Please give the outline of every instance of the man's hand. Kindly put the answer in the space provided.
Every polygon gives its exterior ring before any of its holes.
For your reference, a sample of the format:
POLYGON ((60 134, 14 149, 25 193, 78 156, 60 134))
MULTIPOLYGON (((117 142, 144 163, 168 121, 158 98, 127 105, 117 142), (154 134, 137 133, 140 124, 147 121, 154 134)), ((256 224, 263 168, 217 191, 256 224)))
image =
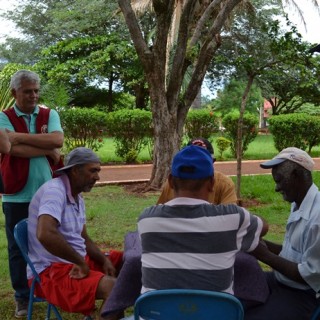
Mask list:
POLYGON ((103 265, 102 266, 103 272, 107 275, 111 276, 116 277, 116 270, 112 264, 108 257, 106 257, 103 265))
POLYGON ((7 129, 6 128, 7 135, 8 133, 9 140, 12 146, 19 144, 18 139, 18 134, 20 134, 14 131, 11 131, 7 129))
POLYGON ((81 279, 87 277, 89 274, 90 270, 87 264, 85 263, 84 263, 80 265, 73 265, 73 266, 69 273, 70 277, 70 278, 77 279, 81 279))
POLYGON ((60 149, 56 148, 52 150, 51 150, 49 154, 49 156, 53 161, 55 166, 56 165, 60 162, 59 161, 61 156, 60 149))

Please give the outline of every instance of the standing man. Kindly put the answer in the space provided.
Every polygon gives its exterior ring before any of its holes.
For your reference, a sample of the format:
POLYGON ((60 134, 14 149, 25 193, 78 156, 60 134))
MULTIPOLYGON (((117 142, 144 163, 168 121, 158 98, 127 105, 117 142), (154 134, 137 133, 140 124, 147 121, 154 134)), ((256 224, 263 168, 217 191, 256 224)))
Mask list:
POLYGON ((262 241, 253 253, 256 258, 270 266, 274 271, 266 273, 270 294, 265 304, 258 306, 247 311, 245 315, 245 320, 308 320, 319 303, 317 301, 320 291, 320 193, 312 178, 312 172, 314 165, 313 159, 304 151, 294 147, 290 147, 283 150, 271 160, 260 164, 263 169, 271 168, 273 178, 276 184, 275 191, 281 193, 284 200, 291 203, 291 212, 286 227, 286 231, 283 244, 279 245, 266 240, 262 241))
MULTIPOLYGON (((85 205, 81 193, 90 191, 99 178, 100 166, 100 160, 91 149, 80 147, 70 152, 66 159, 66 163, 64 167, 56 171, 60 176, 47 182, 41 186, 32 199, 29 208, 28 228, 29 250, 29 255, 41 280, 41 286, 36 286, 36 295, 44 298, 48 301, 68 312, 75 312, 89 315, 94 311, 96 299, 107 300, 115 281, 115 277, 122 264, 122 252, 111 250, 107 256, 103 254, 87 233, 86 224, 85 205)), ((118 319, 124 315, 121 311, 120 314, 113 314, 105 319, 118 319)), ((28 277, 31 281, 33 276, 32 271, 28 267, 28 277)))
MULTIPOLYGON (((227 176, 220 172, 215 170, 214 179, 214 183, 215 187, 209 194, 208 202, 215 204, 237 204, 237 198, 233 181, 227 176)), ((168 179, 162 187, 162 191, 158 199, 157 204, 163 204, 168 201, 173 199, 174 191, 170 186, 168 179)), ((189 141, 187 145, 194 145, 199 146, 209 151, 212 157, 212 165, 215 161, 214 154, 214 150, 212 145, 207 139, 201 138, 196 138, 189 141)))
POLYGON ((38 106, 40 79, 36 73, 26 70, 20 70, 13 75, 10 84, 11 92, 16 101, 13 107, 0 113, 0 129, 7 129, 11 147, 9 154, 1 154, 1 171, 4 187, 4 193, 2 197, 2 204, 5 217, 5 225, 8 244, 9 267, 12 286, 15 292, 16 309, 15 317, 24 317, 27 313, 27 307, 29 296, 29 289, 26 274, 26 264, 14 239, 13 232, 14 226, 21 220, 28 217, 28 206, 33 195, 43 183, 52 178, 50 163, 58 163, 60 154, 57 148, 61 148, 63 144, 63 132, 58 114, 55 110, 46 109, 38 106))

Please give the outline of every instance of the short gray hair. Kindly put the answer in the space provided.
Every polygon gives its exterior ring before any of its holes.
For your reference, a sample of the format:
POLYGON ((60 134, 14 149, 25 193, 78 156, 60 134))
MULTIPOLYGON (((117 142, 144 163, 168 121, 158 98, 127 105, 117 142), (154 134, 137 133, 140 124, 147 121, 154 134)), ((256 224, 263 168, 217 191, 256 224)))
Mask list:
POLYGON ((18 70, 11 78, 10 85, 10 89, 18 90, 21 86, 21 82, 24 80, 31 82, 36 82, 34 83, 40 84, 40 79, 39 75, 34 72, 27 70, 18 70))

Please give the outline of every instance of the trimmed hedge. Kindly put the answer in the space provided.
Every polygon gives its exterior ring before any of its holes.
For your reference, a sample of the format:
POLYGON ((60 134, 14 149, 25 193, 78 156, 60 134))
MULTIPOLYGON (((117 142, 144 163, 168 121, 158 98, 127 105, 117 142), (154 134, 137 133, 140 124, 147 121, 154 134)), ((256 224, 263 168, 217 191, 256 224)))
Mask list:
POLYGON ((105 126, 106 118, 106 113, 90 108, 70 108, 72 109, 60 110, 59 111, 62 126, 64 131, 64 146, 66 153, 77 147, 87 147, 92 149, 96 152, 103 144, 103 130, 105 126))
POLYGON ((216 140, 216 144, 218 148, 220 156, 220 159, 223 159, 223 153, 230 147, 231 143, 232 142, 228 139, 224 137, 218 137, 216 140))
POLYGON ((306 150, 310 153, 314 146, 319 145, 320 141, 320 117, 301 113, 297 113, 295 114, 289 114, 279 115, 273 116, 269 119, 270 131, 273 135, 275 147, 278 151, 280 151, 288 147, 296 147, 301 149, 306 150))
MULTIPOLYGON (((237 154, 236 152, 237 148, 237 139, 238 133, 237 135, 239 116, 240 116, 239 111, 232 111, 224 116, 222 120, 222 124, 225 129, 225 135, 231 142, 230 148, 231 148, 232 155, 236 158, 237 154)), ((245 113, 243 118, 242 139, 242 156, 248 148, 249 144, 256 138, 257 135, 258 117, 250 113, 245 113)))
POLYGON ((108 114, 106 120, 107 130, 108 134, 114 138, 115 144, 115 153, 125 161, 125 162, 130 163, 136 162, 138 156, 143 147, 145 147, 150 142, 153 135, 152 124, 152 115, 150 111, 135 109, 131 110, 123 109, 108 114))
POLYGON ((217 116, 213 112, 206 109, 199 109, 195 110, 193 109, 188 112, 185 125, 185 134, 187 137, 188 141, 196 137, 201 137, 207 139, 209 139, 211 135, 215 132, 217 132, 219 127, 218 120, 217 116))

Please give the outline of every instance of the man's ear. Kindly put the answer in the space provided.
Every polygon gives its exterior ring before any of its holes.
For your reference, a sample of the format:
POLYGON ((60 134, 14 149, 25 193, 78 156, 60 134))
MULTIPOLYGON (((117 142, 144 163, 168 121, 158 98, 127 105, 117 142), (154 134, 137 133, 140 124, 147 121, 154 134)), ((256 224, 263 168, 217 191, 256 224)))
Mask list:
POLYGON ((16 97, 16 90, 15 89, 11 89, 11 94, 15 99, 16 97))

